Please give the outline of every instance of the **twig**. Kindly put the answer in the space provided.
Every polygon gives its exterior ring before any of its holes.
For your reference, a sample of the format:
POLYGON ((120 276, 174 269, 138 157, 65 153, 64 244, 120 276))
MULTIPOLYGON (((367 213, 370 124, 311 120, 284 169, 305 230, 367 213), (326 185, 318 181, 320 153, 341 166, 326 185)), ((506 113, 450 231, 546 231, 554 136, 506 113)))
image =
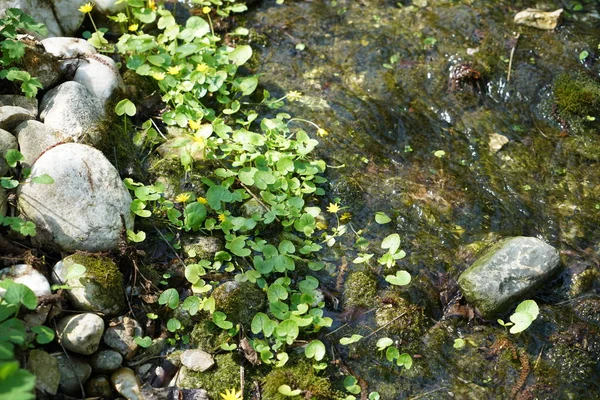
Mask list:
POLYGON ((426 392, 411 398, 408 400, 415 400, 432 393, 438 392, 438 391, 446 389, 446 387, 442 387, 426 392))
MULTIPOLYGON (((82 397, 82 399, 86 399, 85 391, 76 369, 70 357, 67 352, 62 343, 62 337, 61 337, 57 340, 64 354, 67 359, 69 366, 71 370, 75 376, 79 385, 82 397)), ((53 324, 54 326, 55 332, 59 332, 58 331, 57 325, 55 320, 53 320, 53 324)))
POLYGON ((245 371, 243 365, 240 365, 240 385, 241 397, 243 400, 244 396, 244 392, 245 378, 245 371))
POLYGON ((406 312, 404 312, 399 315, 384 325, 372 332, 368 335, 364 337, 365 339, 375 334, 400 318, 406 314, 406 312))
POLYGON ((512 63, 514 55, 515 50, 518 44, 518 41, 520 37, 520 33, 518 34, 517 34, 515 43, 511 50, 508 68, 507 79, 507 83, 510 82, 511 72, 512 67, 512 63))

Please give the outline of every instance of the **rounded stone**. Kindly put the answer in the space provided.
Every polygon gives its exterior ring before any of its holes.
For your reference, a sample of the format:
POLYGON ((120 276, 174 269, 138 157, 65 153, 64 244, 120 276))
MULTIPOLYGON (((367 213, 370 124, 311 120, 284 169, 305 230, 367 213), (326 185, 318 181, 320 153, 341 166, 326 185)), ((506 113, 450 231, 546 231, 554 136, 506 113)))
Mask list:
POLYGON ((47 149, 63 141, 65 138, 59 131, 51 129, 47 125, 35 120, 29 120, 21 123, 14 129, 14 133, 18 142, 19 148, 24 157, 22 164, 28 167, 30 167, 41 154, 47 149))
POLYGON ((92 370, 91 366, 86 362, 80 358, 72 355, 68 357, 64 354, 60 354, 55 356, 58 362, 58 367, 60 374, 59 390, 70 395, 81 396, 81 388, 80 383, 84 384, 89 377, 91 376, 92 370))
POLYGON ((9 168, 4 156, 8 150, 13 149, 18 149, 18 145, 17 140, 14 135, 7 131, 0 128, 0 176, 4 176, 8 172, 9 168))
POLYGON ((134 319, 125 316, 121 316, 111 322, 104 336, 104 340, 105 344, 122 354, 127 361, 135 355, 139 345, 135 342, 135 337, 143 336, 143 330, 140 324, 134 319))
POLYGON ((29 181, 19 186, 18 195, 18 205, 23 216, 35 223, 38 232, 34 243, 57 248, 62 251, 72 252, 79 250, 94 252, 111 250, 116 248, 124 230, 133 228, 133 217, 130 210, 131 196, 121 180, 118 173, 101 152, 89 146, 75 143, 68 143, 51 148, 39 157, 32 167, 31 177, 47 174, 55 181, 50 184, 42 184, 29 181))
POLYGON ((98 98, 88 91, 85 86, 77 82, 68 81, 48 91, 42 99, 40 106, 40 119, 51 128, 59 131, 76 142, 95 145, 101 142, 103 138, 102 127, 105 116, 105 112, 103 104, 98 98))
POLYGON ((95 376, 89 379, 85 384, 86 396, 99 398, 110 399, 114 398, 114 394, 112 389, 112 385, 110 379, 105 376, 101 375, 99 376, 95 376))
POLYGON ((137 376, 134 371, 128 368, 121 368, 113 373, 111 376, 111 380, 115 388, 119 394, 128 400, 142 400, 141 387, 140 382, 137 376))
POLYGON ((126 305, 123 280, 123 276, 116 265, 110 258, 101 256, 77 253, 69 256, 60 261, 54 266, 53 275, 54 283, 67 285, 72 288, 66 292, 75 309, 83 311, 98 312, 108 316, 119 315, 126 305), (78 274, 73 268, 77 267, 85 270, 78 274))
MULTIPOLYGON (((33 291, 38 297, 41 296, 50 295, 51 291, 50 284, 45 276, 28 264, 18 264, 11 267, 0 270, 0 279, 4 279, 8 278, 13 280, 14 282, 23 284, 33 291)), ((0 287, 0 297, 4 294, 6 290, 0 287)))
POLYGON ((212 367, 215 363, 213 357, 208 353, 202 350, 193 349, 184 351, 180 356, 180 360, 184 366, 191 370, 195 372, 202 372, 207 370, 212 367))
POLYGON ((122 355, 118 352, 114 350, 103 350, 96 352, 92 357, 90 361, 92 367, 95 372, 111 372, 116 370, 120 368, 123 361, 122 355))
POLYGON ((66 349, 79 354, 88 355, 92 354, 97 350, 104 331, 104 321, 98 315, 90 313, 86 313, 64 317, 60 320, 57 327, 57 335, 61 343, 66 349))
POLYGON ((16 106, 2 106, 0 109, 0 128, 7 131, 11 131, 18 125, 25 120, 29 120, 34 119, 34 117, 30 112, 30 111, 24 108, 16 106))
POLYGON ((84 59, 80 64, 73 78, 75 82, 79 82, 87 88, 89 92, 105 103, 116 90, 124 90, 124 83, 114 61, 109 57, 98 54, 94 54, 84 59))

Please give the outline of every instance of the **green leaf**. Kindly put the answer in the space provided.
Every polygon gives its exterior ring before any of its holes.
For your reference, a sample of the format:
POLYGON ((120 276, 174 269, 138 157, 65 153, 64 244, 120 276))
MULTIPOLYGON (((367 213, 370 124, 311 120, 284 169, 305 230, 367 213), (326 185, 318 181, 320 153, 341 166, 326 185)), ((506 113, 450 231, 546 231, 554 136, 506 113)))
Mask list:
POLYGON ((400 245, 400 237, 397 233, 389 235, 382 241, 381 246, 381 248, 386 249, 388 249, 389 253, 394 254, 398 249, 400 245))
POLYGON ((152 342, 152 339, 148 336, 143 337, 143 338, 138 336, 134 338, 134 342, 143 348, 147 348, 151 346, 152 342))
POLYGON ((216 325, 222 329, 227 330, 231 329, 233 327, 233 323, 229 321, 226 320, 227 318, 226 314, 222 312, 218 311, 217 311, 213 313, 212 319, 215 324, 216 325))
POLYGON ((264 190, 268 188, 268 185, 272 184, 276 182, 275 176, 271 173, 272 172, 259 170, 255 173, 254 177, 255 185, 258 189, 264 190))
POLYGON ((433 153, 435 157, 440 158, 440 159, 444 157, 445 155, 446 157, 446 152, 443 150, 438 150, 433 153))
POLYGON ((357 379, 353 376, 348 376, 344 379, 343 384, 344 386, 347 391, 353 394, 358 394, 361 392, 361 388, 358 384, 358 383, 357 379))
POLYGON ((115 107, 115 113, 119 116, 123 116, 121 115, 126 114, 131 117, 135 115, 136 113, 136 107, 133 102, 132 102, 128 99, 124 99, 120 101, 119 101, 115 107))
POLYGON ((277 301, 280 299, 285 301, 288 297, 288 293, 287 291, 282 285, 278 284, 272 284, 267 290, 268 301, 272 303, 277 301))
POLYGON ((287 362, 289 359, 289 355, 285 352, 280 352, 282 353, 278 353, 277 356, 278 362, 275 363, 275 367, 279 368, 284 366, 287 362))
POLYGON ((10 149, 5 153, 4 157, 9 166, 9 167, 13 168, 16 167, 17 163, 23 161, 24 157, 22 153, 15 149, 10 149))
POLYGON ((18 362, 17 364, 17 368, 9 374, 5 376, 5 369, 9 363, 0 364, 0 397, 12 400, 31 400, 37 398, 33 392, 34 387, 35 389, 36 377, 28 371, 24 369, 18 369, 18 362))
POLYGON ((184 214, 184 226, 188 229, 196 231, 202 228, 202 224, 206 218, 207 213, 205 206, 201 203, 197 202, 192 202, 185 207, 184 214))
POLYGON ((184 301, 182 305, 182 308, 187 311, 192 316, 196 315, 200 310, 202 305, 202 301, 196 296, 188 296, 184 301))
POLYGON ((166 326, 167 326, 167 330, 171 332, 175 332, 183 327, 182 326, 181 322, 178 319, 174 318, 172 318, 168 320, 166 326))
POLYGON ((179 304, 180 300, 179 294, 176 289, 172 288, 170 288, 161 293, 161 294, 158 301, 160 305, 166 305, 172 309, 176 309, 179 304))
POLYGON ((25 223, 20 226, 19 231, 22 235, 27 236, 32 236, 32 237, 36 235, 36 228, 34 223, 30 221, 26 221, 25 223))
POLYGON ((297 323, 290 319, 288 319, 281 322, 275 329, 276 335, 280 337, 285 338, 287 343, 291 345, 297 337, 299 333, 299 327, 297 323))
POLYGON ((24 55, 25 51, 25 46, 22 42, 15 40, 9 39, 5 39, 1 44, 2 52, 7 55, 9 59, 17 60, 21 59, 24 55))
POLYGON ((81 277, 86 271, 87 270, 85 266, 81 264, 75 263, 72 264, 68 266, 66 266, 65 265, 67 272, 63 278, 63 281, 67 281, 81 277))
POLYGON ((406 271, 401 270, 403 271, 397 271, 395 275, 387 275, 385 279, 388 282, 393 285, 402 286, 409 284, 411 280, 411 275, 406 271))
POLYGON ((53 341, 55 336, 54 330, 46 326, 35 326, 30 329, 36 334, 36 339, 35 339, 38 344, 47 344, 53 341))
POLYGON ((246 236, 239 236, 226 243, 226 247, 235 255, 241 257, 245 257, 251 255, 251 250, 245 247, 246 245, 246 236))
POLYGON ((393 344, 393 340, 387 337, 385 337, 379 339, 376 344, 377 347, 380 351, 385 349, 392 345, 393 344))
POLYGON ((391 222, 391 218, 388 216, 383 212, 377 212, 375 215, 375 221, 379 224, 386 224, 390 222, 391 222))
POLYGON ((453 347, 456 349, 460 349, 464 347, 466 343, 465 340, 461 338, 458 338, 454 340, 454 342, 453 347))
POLYGON ((395 359, 397 359, 400 355, 399 351, 398 350, 395 346, 391 346, 386 349, 386 359, 391 362, 395 359))
POLYGON ((326 353, 326 349, 324 344, 318 340, 313 340, 306 346, 305 351, 305 356, 310 359, 314 357, 315 361, 319 361, 323 359, 326 353))
POLYGON ((244 64, 251 58, 252 54, 252 48, 248 45, 241 45, 236 48, 229 54, 229 58, 235 65, 240 66, 244 64))
POLYGON ((290 386, 285 384, 278 387, 278 393, 279 393, 285 396, 291 397, 300 395, 301 391, 302 390, 298 389, 292 390, 290 386))
POLYGON ((254 92, 258 84, 258 79, 255 77, 248 77, 243 80, 240 84, 240 91, 241 89, 243 95, 249 95, 254 92))
POLYGON ((128 229, 127 232, 127 237, 129 241, 136 243, 142 242, 144 241, 146 237, 146 233, 143 231, 139 231, 137 234, 133 231, 128 229))
POLYGON ((50 176, 47 174, 43 174, 35 177, 32 177, 31 180, 32 183, 41 184, 52 184, 54 183, 54 179, 50 176))
POLYGON ((524 312, 516 312, 510 316, 510 320, 515 324, 510 328, 510 333, 513 334, 519 333, 525 330, 533 323, 533 319, 530 313, 524 312))
POLYGON ((7 189, 11 189, 16 188, 19 184, 19 182, 20 181, 12 179, 3 177, 1 178, 0 179, 0 184, 3 188, 7 189))
POLYGON ((237 347, 238 346, 234 343, 230 344, 225 343, 221 344, 220 348, 225 351, 232 351, 236 349, 237 347))
POLYGON ((525 312, 531 315, 532 320, 534 320, 538 317, 539 313, 539 308, 537 304, 534 300, 525 300, 518 305, 515 311, 516 312, 525 312))
POLYGON ((20 346, 24 344, 26 339, 26 334, 25 327, 24 323, 20 320, 16 318, 12 318, 0 323, 0 342, 10 342, 20 346))
POLYGON ((30 288, 23 284, 12 282, 8 287, 4 295, 4 300, 11 304, 22 304, 30 310, 35 310, 38 304, 36 295, 30 288))
POLYGON ((251 329, 252 333, 256 335, 260 333, 260 332, 264 332, 264 337, 270 337, 275 327, 275 325, 266 314, 260 312, 255 314, 252 320, 251 325, 251 329))
POLYGON ((405 353, 403 353, 397 358, 396 363, 399 366, 404 366, 404 368, 408 370, 411 369, 413 362, 412 358, 409 354, 405 353))
POLYGON ((363 337, 362 335, 354 334, 350 337, 342 337, 339 341, 340 344, 343 345, 348 345, 360 341, 363 337))

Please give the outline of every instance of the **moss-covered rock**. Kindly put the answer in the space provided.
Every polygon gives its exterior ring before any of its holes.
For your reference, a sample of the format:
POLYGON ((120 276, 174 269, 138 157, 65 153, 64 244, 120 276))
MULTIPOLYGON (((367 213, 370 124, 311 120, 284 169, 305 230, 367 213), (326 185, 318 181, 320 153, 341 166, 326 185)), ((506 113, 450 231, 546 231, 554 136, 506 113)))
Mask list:
POLYGON ((559 115, 564 116, 573 115, 583 117, 594 114, 600 106, 600 83, 589 77, 581 75, 573 76, 566 74, 562 74, 555 80, 554 87, 554 97, 558 110, 559 115))
POLYGON ((281 368, 273 369, 263 380, 263 398, 273 400, 298 400, 303 398, 324 400, 340 398, 332 388, 330 381, 327 377, 318 376, 315 371, 309 363, 303 360, 293 365, 287 365, 281 368), (298 389, 302 391, 301 395, 290 397, 281 394, 277 389, 282 385, 287 385, 294 389, 298 389))
POLYGON ((374 276, 368 272, 360 271, 350 273, 344 285, 344 291, 345 305, 348 307, 371 307, 376 303, 377 283, 374 276))
POLYGON ((180 378, 177 385, 182 388, 199 389, 205 389, 212 399, 220 399, 220 393, 225 393, 226 390, 236 389, 240 387, 240 372, 239 361, 236 356, 231 353, 215 355, 215 362, 216 366, 207 371, 201 372, 194 372, 185 367, 180 370, 180 378))
POLYGON ((402 297, 398 292, 392 290, 384 292, 380 297, 379 306, 376 312, 375 319, 378 327, 385 327, 386 332, 390 335, 396 336, 404 342, 411 342, 421 337, 425 331, 427 319, 425 317, 423 308, 410 302, 402 297))
POLYGON ((71 289, 66 292, 76 309, 83 311, 101 312, 108 316, 118 315, 126 306, 123 276, 114 262, 109 257, 76 253, 65 258, 54 266, 56 283, 69 285, 71 289), (68 277, 68 275, 76 264, 84 266, 86 270, 80 275, 68 277))
POLYGON ((190 335, 191 342, 194 348, 202 349, 209 352, 217 349, 221 344, 226 342, 229 337, 227 332, 218 327, 209 319, 205 319, 195 325, 190 335))
POLYGON ((215 306, 216 310, 224 312, 227 316, 228 320, 235 324, 241 323, 243 325, 249 324, 255 314, 263 309, 266 303, 266 297, 264 292, 255 285, 249 282, 245 282, 241 283, 233 281, 228 281, 214 289, 212 297, 215 299, 215 306))

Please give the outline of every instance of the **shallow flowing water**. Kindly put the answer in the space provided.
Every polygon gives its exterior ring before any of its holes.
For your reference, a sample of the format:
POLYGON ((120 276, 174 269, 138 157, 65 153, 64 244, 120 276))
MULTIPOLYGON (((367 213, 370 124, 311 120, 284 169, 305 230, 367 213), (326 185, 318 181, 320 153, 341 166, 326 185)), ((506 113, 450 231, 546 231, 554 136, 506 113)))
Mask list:
MULTIPOLYGON (((408 256, 398 264, 413 275, 413 288, 403 293, 425 310, 425 330, 417 344, 399 341, 417 355, 413 369, 403 372, 375 351, 374 342, 337 350, 348 369, 367 382, 370 391, 378 390, 383 398, 531 398, 598 398, 600 375, 598 280, 590 293, 564 294, 574 273, 586 268, 598 270, 600 243, 600 113, 580 127, 556 117, 552 85, 560 75, 599 77, 600 5, 595 1, 582 2, 583 10, 567 13, 560 27, 550 32, 514 25, 514 13, 537 4, 533 1, 430 0, 397 2, 380 0, 288 1, 281 5, 266 0, 250 10, 244 25, 251 30, 252 44, 258 56, 254 73, 261 74, 261 83, 275 98, 297 90, 304 96, 283 109, 290 114, 313 121, 330 133, 320 139, 319 155, 332 167, 328 171, 330 201, 338 198, 352 215, 351 225, 372 241, 372 250, 387 233, 399 232, 408 256), (471 263, 476 242, 514 235, 536 236, 562 250, 566 273, 535 296, 544 314, 525 335, 509 337, 510 346, 494 350, 505 333, 498 324, 448 318, 439 322, 456 290, 454 280, 471 263), (590 317, 578 319, 572 315, 592 295, 590 317), (372 218, 380 210, 393 217, 393 223, 379 227, 372 218), (459 351, 452 347, 454 338, 473 337, 473 345, 459 351), (501 134, 506 142, 499 150, 492 144, 501 134), (461 66, 466 78, 459 80, 454 72, 461 66), (585 50, 591 55, 581 61, 580 53, 585 50), (525 365, 521 352, 527 355, 531 365, 525 365)), ((342 282, 351 271, 365 269, 350 262, 356 255, 351 237, 330 257, 331 287, 342 282)), ((332 343, 355 332, 365 335, 377 328, 372 312, 357 312, 353 319, 343 314, 336 320, 341 332, 331 335, 332 343)), ((546 9, 573 8, 575 1, 545 1, 546 9)), ((295 122, 308 131, 312 126, 295 122)), ((379 288, 388 287, 380 278, 379 288)))

